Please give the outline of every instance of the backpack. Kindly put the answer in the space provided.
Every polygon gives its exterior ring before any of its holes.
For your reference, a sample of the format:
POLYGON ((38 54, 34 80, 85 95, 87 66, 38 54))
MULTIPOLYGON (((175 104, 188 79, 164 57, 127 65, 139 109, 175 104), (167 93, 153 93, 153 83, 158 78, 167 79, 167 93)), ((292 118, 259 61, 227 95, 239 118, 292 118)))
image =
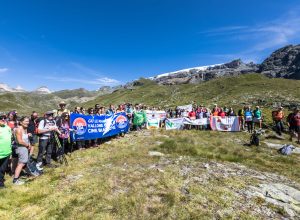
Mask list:
MULTIPOLYGON (((55 120, 52 120, 50 121, 45 118, 40 118, 37 122, 37 126, 36 124, 37 128, 39 127, 39 124, 43 121, 44 121, 44 125, 43 128, 45 128, 48 123, 47 122, 47 121, 52 122, 54 121, 55 123, 55 120)), ((38 134, 38 129, 37 130, 37 136, 40 137, 44 135, 39 133, 38 134)))
POLYGON ((277 151, 283 155, 288 155, 292 154, 292 151, 296 148, 292 145, 290 145, 284 144, 286 145, 282 145, 284 146, 277 151))
POLYGON ((30 156, 25 168, 25 171, 29 174, 33 176, 38 176, 42 174, 43 173, 36 168, 36 163, 32 158, 31 156, 30 156))
POLYGON ((251 135, 250 140, 250 145, 252 145, 259 146, 260 142, 260 140, 258 136, 260 135, 258 134, 255 132, 255 133, 251 135))

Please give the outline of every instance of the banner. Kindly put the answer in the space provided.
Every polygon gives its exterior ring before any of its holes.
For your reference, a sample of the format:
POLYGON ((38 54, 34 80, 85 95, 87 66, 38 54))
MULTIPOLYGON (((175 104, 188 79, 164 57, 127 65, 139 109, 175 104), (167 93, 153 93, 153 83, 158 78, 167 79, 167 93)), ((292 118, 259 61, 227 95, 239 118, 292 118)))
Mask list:
POLYGON ((148 129, 158 129, 159 127, 160 122, 160 118, 156 118, 154 117, 150 118, 150 117, 148 118, 147 116, 147 120, 146 127, 148 129))
POLYGON ((162 122, 165 118, 166 120, 166 112, 164 111, 157 111, 159 110, 155 111, 147 110, 145 111, 146 113, 147 118, 152 118, 154 114, 155 119, 156 118, 159 118, 162 122))
POLYGON ((112 115, 94 116, 75 114, 71 114, 70 119, 71 128, 75 130, 73 137, 77 140, 87 140, 112 136, 116 135, 120 133, 124 133, 128 132, 129 128, 129 122, 124 112, 123 112, 112 115))
POLYGON ((230 117, 226 117, 212 116, 210 122, 211 129, 215 131, 240 131, 239 118, 239 117, 234 116, 230 117))
POLYGON ((166 130, 178 130, 183 128, 183 122, 184 118, 174 118, 172 119, 166 119, 165 124, 166 126, 166 130))
POLYGON ((133 115, 133 124, 137 126, 139 126, 143 125, 146 121, 146 116, 144 112, 143 111, 141 112, 134 112, 133 115))
POLYGON ((191 125, 195 125, 199 126, 202 125, 206 125, 210 124, 210 119, 208 118, 204 118, 192 120, 188 118, 184 118, 184 119, 183 123, 186 124, 191 125))
POLYGON ((179 108, 181 110, 187 111, 186 110, 189 112, 191 112, 193 107, 191 103, 190 105, 178 106, 176 107, 179 108))

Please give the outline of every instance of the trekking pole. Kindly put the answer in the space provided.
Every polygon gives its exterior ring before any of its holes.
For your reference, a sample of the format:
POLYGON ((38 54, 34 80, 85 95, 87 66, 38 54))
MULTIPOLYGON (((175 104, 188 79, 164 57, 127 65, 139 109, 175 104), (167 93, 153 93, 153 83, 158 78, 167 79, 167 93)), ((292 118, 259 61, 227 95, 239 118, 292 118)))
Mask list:
POLYGON ((65 162, 65 166, 66 164, 68 167, 68 163, 67 159, 64 154, 63 147, 62 147, 58 137, 55 131, 54 134, 55 140, 57 144, 59 149, 61 150, 59 151, 62 151, 60 156, 59 154, 59 158, 60 162, 61 163, 65 162))

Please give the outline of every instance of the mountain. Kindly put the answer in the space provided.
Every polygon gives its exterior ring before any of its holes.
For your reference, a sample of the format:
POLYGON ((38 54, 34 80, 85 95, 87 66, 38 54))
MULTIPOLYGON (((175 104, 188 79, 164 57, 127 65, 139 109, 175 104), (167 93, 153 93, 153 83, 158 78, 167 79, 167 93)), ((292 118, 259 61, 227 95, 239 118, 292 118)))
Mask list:
POLYGON ((148 78, 160 84, 167 85, 182 84, 193 83, 197 83, 210 80, 215 78, 227 76, 234 76, 244 74, 255 73, 259 73, 267 76, 271 78, 279 78, 296 79, 300 79, 300 45, 289 45, 280 49, 279 49, 274 52, 266 59, 260 64, 249 63, 245 63, 240 59, 234 60, 228 63, 215 65, 198 67, 181 70, 178 71, 160 74, 154 77, 148 78))
POLYGON ((300 79, 300 45, 292 46, 294 45, 289 45, 287 46, 277 50, 271 54, 271 56, 266 59, 260 66, 260 72, 270 77, 277 77, 295 79, 300 79))
POLYGON ((2 83, 0 83, 0 92, 25 92, 25 91, 22 87, 18 86, 15 88, 13 88, 6 84, 2 83))
POLYGON ((33 91, 34 93, 41 94, 48 94, 53 93, 47 88, 49 87, 43 86, 40 87, 33 91))
POLYGON ((243 63, 241 59, 231 61, 230 63, 212 65, 208 66, 204 66, 187 69, 177 71, 168 73, 161 74, 154 77, 149 78, 160 84, 167 85, 183 84, 190 83, 197 83, 210 80, 216 78, 226 76, 234 76, 242 74, 250 73, 254 73, 259 70, 259 66, 253 63, 243 63))

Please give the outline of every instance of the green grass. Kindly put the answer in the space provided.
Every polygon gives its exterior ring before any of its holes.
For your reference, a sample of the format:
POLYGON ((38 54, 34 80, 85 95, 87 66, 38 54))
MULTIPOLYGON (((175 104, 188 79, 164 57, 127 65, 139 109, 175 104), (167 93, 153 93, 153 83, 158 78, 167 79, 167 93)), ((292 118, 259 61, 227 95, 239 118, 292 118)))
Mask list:
MULTIPOLYGON (((226 133, 194 131, 162 131, 146 131, 139 133, 134 132, 119 139, 114 139, 97 148, 74 152, 69 159, 70 167, 62 166, 56 169, 47 169, 44 175, 29 182, 24 186, 12 186, 10 177, 6 177, 7 188, 0 191, 0 213, 1 219, 144 219, 210 219, 214 218, 229 219, 264 219, 264 215, 252 211, 246 204, 259 205, 265 205, 263 201, 250 200, 237 196, 236 191, 243 190, 250 185, 255 185, 260 181, 249 175, 232 177, 220 176, 216 173, 208 174, 202 164, 216 162, 223 164, 227 167, 235 167, 235 164, 240 164, 257 171, 264 171, 284 176, 293 181, 300 182, 299 169, 299 155, 281 156, 276 151, 263 147, 246 147, 242 144, 247 142, 249 137, 246 133, 226 133), (149 150, 156 150, 167 154, 162 158, 148 156, 149 150), (183 173, 186 168, 189 172, 183 173), (244 208, 239 206, 245 204, 244 208)), ((276 208, 270 207, 277 213, 276 208)))

